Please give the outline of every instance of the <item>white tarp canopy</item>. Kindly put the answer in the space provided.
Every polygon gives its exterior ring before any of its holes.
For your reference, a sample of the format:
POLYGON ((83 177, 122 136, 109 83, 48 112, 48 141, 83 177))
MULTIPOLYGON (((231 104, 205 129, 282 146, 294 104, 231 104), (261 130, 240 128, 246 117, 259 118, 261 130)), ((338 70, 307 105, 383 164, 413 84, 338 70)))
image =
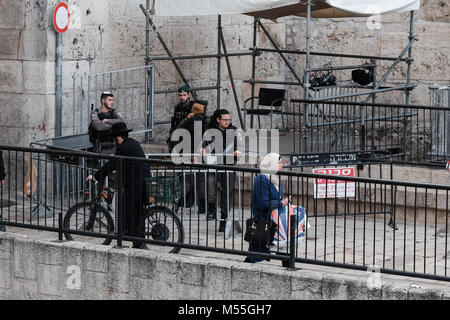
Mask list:
MULTIPOLYGON (((215 15, 238 14, 245 14, 273 20, 285 16, 306 16, 306 0, 195 0, 154 0, 154 14, 157 16, 196 16, 215 15)), ((380 0, 376 1, 370 0, 311 0, 311 17, 316 18, 357 17, 364 17, 374 15, 416 10, 420 8, 420 0, 380 0)))

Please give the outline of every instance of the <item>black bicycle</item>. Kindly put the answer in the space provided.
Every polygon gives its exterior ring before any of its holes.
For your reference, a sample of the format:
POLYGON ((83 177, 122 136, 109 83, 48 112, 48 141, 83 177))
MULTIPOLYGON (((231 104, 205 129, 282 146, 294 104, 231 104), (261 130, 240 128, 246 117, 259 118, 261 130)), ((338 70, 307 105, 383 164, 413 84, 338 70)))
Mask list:
MULTIPOLYGON (((86 196, 92 199, 77 203, 69 208, 64 217, 63 224, 63 228, 73 232, 65 232, 65 239, 108 245, 111 243, 116 232, 114 221, 114 213, 112 206, 114 195, 114 190, 105 186, 102 181, 97 183, 92 183, 91 190, 95 191, 92 197, 90 192, 86 192, 86 196)), ((146 239, 165 241, 176 243, 184 243, 184 230, 180 217, 167 207, 155 205, 155 201, 153 197, 149 197, 143 208, 144 222, 144 235, 146 239)), ((177 253, 182 249, 178 246, 167 246, 171 253, 177 253)))

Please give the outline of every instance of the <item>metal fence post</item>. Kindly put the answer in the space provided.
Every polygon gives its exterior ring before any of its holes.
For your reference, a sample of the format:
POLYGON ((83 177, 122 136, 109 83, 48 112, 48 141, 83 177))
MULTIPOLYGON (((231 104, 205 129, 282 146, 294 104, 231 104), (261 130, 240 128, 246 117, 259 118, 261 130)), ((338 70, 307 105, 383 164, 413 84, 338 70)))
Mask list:
POLYGON ((296 214, 295 216, 294 214, 290 216, 290 250, 289 269, 291 270, 295 270, 295 232, 296 214))
POLYGON ((119 161, 118 172, 119 181, 118 182, 118 208, 117 213, 118 211, 117 224, 117 247, 120 248, 122 247, 123 235, 123 214, 124 206, 123 202, 124 190, 123 182, 124 174, 124 168, 123 161, 125 161, 121 158, 115 161, 119 161))

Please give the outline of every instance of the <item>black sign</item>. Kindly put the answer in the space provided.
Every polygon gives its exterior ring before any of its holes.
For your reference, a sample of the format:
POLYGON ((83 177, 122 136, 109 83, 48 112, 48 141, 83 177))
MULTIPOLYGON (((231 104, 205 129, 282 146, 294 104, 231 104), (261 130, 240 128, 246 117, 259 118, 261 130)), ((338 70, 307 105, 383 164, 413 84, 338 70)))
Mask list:
POLYGON ((320 166, 342 164, 354 164, 358 162, 359 157, 358 153, 352 152, 343 152, 339 153, 331 153, 311 154, 307 154, 291 155, 290 160, 290 165, 294 167, 309 166, 320 166))

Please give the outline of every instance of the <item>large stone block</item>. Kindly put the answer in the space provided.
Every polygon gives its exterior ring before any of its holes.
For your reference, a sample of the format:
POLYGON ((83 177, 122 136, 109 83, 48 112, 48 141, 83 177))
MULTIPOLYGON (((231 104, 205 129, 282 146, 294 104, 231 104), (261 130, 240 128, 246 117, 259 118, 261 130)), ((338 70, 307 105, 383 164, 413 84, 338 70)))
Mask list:
POLYGON ((0 28, 6 28, 23 29, 25 21, 25 11, 24 0, 5 0, 0 2, 0 28))
POLYGON ((180 282, 184 284, 190 284, 200 286, 205 286, 206 282, 206 266, 203 262, 193 263, 188 263, 184 262, 180 267, 180 282))
POLYGON ((0 259, 0 288, 10 288, 11 270, 10 264, 10 260, 4 259, 0 259))
POLYGON ((62 267, 53 265, 38 264, 38 275, 39 291, 41 294, 45 294, 55 296, 62 296, 64 287, 65 273, 64 275, 62 267))
POLYGON ((49 1, 45 0, 25 0, 25 29, 34 30, 41 30, 41 31, 49 29, 50 23, 52 23, 52 14, 48 11, 55 8, 49 1))
POLYGON ((243 265, 242 267, 233 267, 231 271, 232 281, 232 289, 233 295, 238 292, 247 293, 257 295, 261 294, 261 277, 262 267, 252 266, 247 266, 243 265))
POLYGON ((28 61, 24 61, 23 64, 24 88, 26 94, 55 94, 55 62, 44 62, 28 61))
POLYGON ((207 299, 214 300, 227 300, 231 299, 231 272, 232 264, 228 263, 224 265, 222 264, 210 263, 207 268, 207 284, 208 294, 207 299))
POLYGON ((104 300, 108 298, 107 274, 102 272, 98 272, 86 271, 83 270, 82 275, 82 288, 81 290, 83 299, 88 300, 104 300))
POLYGON ((172 297, 175 299, 186 300, 202 300, 206 299, 207 295, 207 290, 206 288, 202 286, 180 283, 178 289, 177 287, 177 292, 176 296, 172 297))
POLYGON ((116 292, 128 293, 130 281, 129 280, 130 268, 129 259, 130 249, 111 249, 108 253, 108 270, 107 274, 108 288, 109 291, 116 292))
POLYGON ((410 288, 408 292, 408 300, 442 300, 443 293, 440 293, 433 290, 421 288, 410 288))
POLYGON ((382 299, 385 300, 407 300, 408 298, 408 289, 394 284, 389 284, 382 287, 382 299))
POLYGON ((272 300, 286 300, 290 298, 290 294, 292 289, 292 285, 291 280, 292 273, 284 270, 279 270, 274 269, 267 271, 261 271, 261 281, 260 290, 263 294, 264 298, 272 300))
POLYGON ((13 245, 12 245, 14 240, 6 237, 1 237, 0 240, 0 259, 10 259, 11 257, 11 253, 13 245))
MULTIPOLYGON (((82 29, 97 29, 97 31, 99 27, 105 28, 109 27, 110 21, 112 14, 108 9, 109 9, 110 4, 108 3, 91 0, 84 0, 80 1, 76 4, 77 12, 77 16, 79 13, 80 25, 82 29)), ((110 8, 114 11, 114 7, 110 8)))
MULTIPOLYGON (((96 58, 102 55, 105 50, 109 50, 105 41, 109 40, 103 37, 102 32, 97 29, 92 30, 82 29, 76 29, 72 30, 68 30, 64 35, 63 40, 63 55, 64 59, 71 60, 83 60, 87 59, 96 58)), ((119 55, 115 56, 118 57, 119 55)))
POLYGON ((13 93, 24 93, 23 67, 22 62, 14 61, 0 61, 0 92, 13 93))
POLYGON ((49 38, 50 34, 46 31, 28 30, 21 31, 22 32, 18 57, 21 60, 42 61, 46 61, 48 57, 48 52, 55 52, 56 48, 51 46, 50 45, 49 38))
POLYGON ((130 277, 136 277, 144 279, 150 279, 155 277, 156 273, 156 257, 145 252, 142 253, 136 250, 130 254, 130 277))
MULTIPOLYGON (((108 59, 115 58, 113 59, 128 57, 133 57, 145 54, 145 34, 124 28, 119 31, 110 29, 101 33, 101 39, 96 40, 94 39, 86 39, 87 43, 91 43, 91 41, 95 41, 99 42, 101 40, 102 49, 97 51, 95 55, 91 54, 91 57, 98 57, 100 52, 102 58, 108 59)), ((85 34, 87 38, 89 34, 85 34)))
POLYGON ((155 280, 153 279, 146 279, 138 277, 130 277, 130 290, 129 294, 131 299, 140 300, 152 300, 155 295, 156 289, 155 280))
POLYGON ((40 295, 39 297, 38 285, 37 281, 17 279, 17 277, 13 282, 13 287, 10 294, 10 299, 17 300, 35 300, 39 299, 40 295))
POLYGON ((36 280, 37 272, 36 274, 37 254, 36 256, 37 251, 36 244, 31 241, 24 241, 20 239, 16 239, 14 243, 14 274, 16 278, 24 279, 29 280, 36 280))
POLYGON ((168 254, 163 257, 165 258, 157 259, 156 264, 156 268, 155 285, 157 287, 156 294, 153 298, 156 299, 173 299, 173 297, 178 297, 179 281, 178 277, 180 272, 180 263, 177 259, 171 258, 168 254))
POLYGON ((347 284, 339 277, 335 275, 326 275, 322 281, 322 298, 328 300, 348 300, 348 295, 347 284))
POLYGON ((13 60, 18 58, 19 44, 21 43, 21 39, 22 33, 20 30, 12 29, 0 29, 0 43, 2 44, 0 47, 0 59, 13 60))
MULTIPOLYGON (((128 25, 133 24, 141 23, 145 24, 145 17, 139 6, 141 3, 145 7, 147 2, 142 0, 137 1, 133 0, 109 0, 110 14, 110 23, 111 25, 117 22, 120 22, 128 25)), ((161 20, 161 17, 155 17, 154 22, 157 26, 159 22, 156 20, 161 20)))
POLYGON ((450 6, 448 2, 443 0, 439 1, 425 0, 422 2, 420 14, 421 14, 421 18, 427 21, 440 22, 450 22, 450 6))
POLYGON ((312 272, 304 270, 300 270, 292 275, 291 284, 292 291, 290 299, 309 300, 318 300, 322 299, 322 280, 323 276, 317 272, 312 272))
POLYGON ((59 266, 63 264, 63 247, 61 243, 51 243, 44 241, 37 241, 37 248, 38 249, 37 256, 37 262, 41 264, 59 266))
POLYGON ((112 248, 108 246, 97 245, 95 246, 87 246, 84 252, 83 265, 83 269, 90 271, 106 273, 108 270, 108 253, 112 248))

